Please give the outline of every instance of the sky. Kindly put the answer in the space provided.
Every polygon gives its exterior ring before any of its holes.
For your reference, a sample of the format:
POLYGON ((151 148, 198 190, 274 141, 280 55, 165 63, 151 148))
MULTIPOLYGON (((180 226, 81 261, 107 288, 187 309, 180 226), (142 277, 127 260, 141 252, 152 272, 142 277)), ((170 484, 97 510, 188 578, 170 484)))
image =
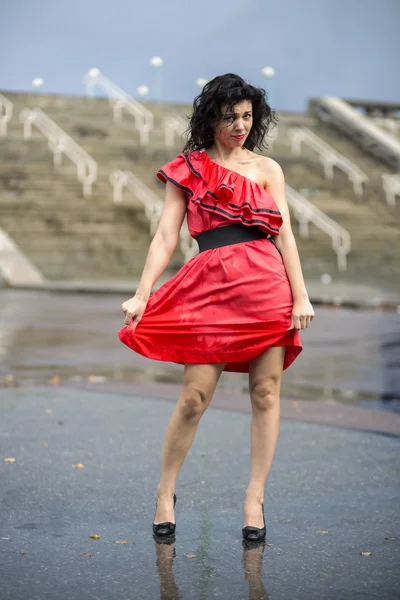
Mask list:
POLYGON ((217 75, 229 72, 237 73, 253 85, 266 87, 266 81, 260 70, 266 66, 272 66, 276 73, 273 81, 272 104, 278 110, 305 111, 309 97, 328 95, 351 98, 400 102, 399 58, 400 54, 400 0, 264 0, 111 0, 0 0, 0 90, 30 90, 33 77, 44 78, 43 92, 84 95, 83 75, 91 68, 96 67, 131 95, 137 97, 137 86, 152 84, 151 56, 162 56, 162 100, 189 103, 199 91, 195 83, 197 78, 211 79, 217 75))

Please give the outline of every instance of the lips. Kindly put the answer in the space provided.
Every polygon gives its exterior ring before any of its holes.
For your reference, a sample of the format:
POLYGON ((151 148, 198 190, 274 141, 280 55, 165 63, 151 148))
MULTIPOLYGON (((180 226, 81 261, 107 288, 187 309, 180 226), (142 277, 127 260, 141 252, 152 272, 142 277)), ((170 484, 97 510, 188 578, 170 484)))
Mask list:
POLYGON ((235 138, 238 139, 243 139, 245 136, 245 134, 241 135, 232 136, 235 138))

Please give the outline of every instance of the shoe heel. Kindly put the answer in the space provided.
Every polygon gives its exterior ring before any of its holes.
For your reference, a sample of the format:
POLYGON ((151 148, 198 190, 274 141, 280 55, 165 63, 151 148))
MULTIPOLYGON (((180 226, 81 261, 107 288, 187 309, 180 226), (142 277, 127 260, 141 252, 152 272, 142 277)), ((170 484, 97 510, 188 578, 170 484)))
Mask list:
MULTIPOLYGON (((165 537, 174 535, 176 530, 176 524, 171 522, 166 522, 162 523, 156 524, 153 523, 152 527, 153 531, 153 535, 157 537, 165 537)), ((175 493, 173 496, 174 504, 174 509, 176 504, 177 498, 175 493)))
POLYGON ((258 542, 266 540, 266 528, 264 510, 264 504, 262 504, 263 520, 264 524, 263 528, 259 528, 250 526, 244 527, 242 530, 242 534, 243 540, 253 542, 258 542))

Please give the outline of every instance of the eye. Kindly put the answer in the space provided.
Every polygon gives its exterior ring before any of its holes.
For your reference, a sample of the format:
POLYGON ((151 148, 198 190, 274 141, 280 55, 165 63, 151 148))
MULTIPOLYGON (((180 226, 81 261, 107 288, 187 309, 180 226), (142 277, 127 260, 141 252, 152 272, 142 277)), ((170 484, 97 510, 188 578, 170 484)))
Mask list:
POLYGON ((230 116, 226 116, 224 117, 224 121, 228 122, 232 122, 234 117, 232 115, 230 116))
POLYGON ((244 118, 248 119, 251 118, 252 115, 250 114, 246 114, 244 118))

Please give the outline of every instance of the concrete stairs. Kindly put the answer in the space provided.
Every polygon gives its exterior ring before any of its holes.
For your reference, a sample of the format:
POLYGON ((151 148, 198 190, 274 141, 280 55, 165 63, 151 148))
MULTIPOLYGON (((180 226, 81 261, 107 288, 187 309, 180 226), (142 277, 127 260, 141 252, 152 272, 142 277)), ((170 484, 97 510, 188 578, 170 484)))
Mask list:
MULTIPOLYGON (((307 120, 291 116, 283 117, 279 125, 279 135, 269 155, 280 163, 284 171, 286 181, 295 189, 304 195, 326 214, 350 232, 352 240, 352 250, 348 257, 348 269, 345 274, 336 272, 331 257, 320 248, 309 256, 301 251, 301 257, 306 256, 305 272, 310 276, 320 274, 324 269, 336 279, 355 281, 362 283, 371 282, 372 276, 377 285, 392 287, 399 280, 400 266, 400 207, 391 208, 387 205, 382 186, 381 175, 390 171, 387 166, 366 154, 352 141, 342 136, 339 132, 309 116, 307 120), (365 172, 369 178, 361 198, 356 197, 351 183, 346 174, 336 168, 333 181, 325 180, 323 167, 314 151, 303 143, 300 157, 292 154, 287 133, 292 126, 307 127, 336 150, 340 152, 365 172)), ((314 248, 314 237, 321 237, 314 230, 312 244, 314 248)))
MULTIPOLYGON (((150 238, 142 205, 129 192, 125 192, 123 206, 113 205, 109 176, 113 169, 130 169, 163 199, 164 186, 156 177, 156 171, 181 151, 182 144, 178 139, 175 148, 165 149, 161 118, 169 112, 177 112, 184 116, 191 112, 188 106, 150 106, 156 118, 148 147, 140 147, 138 134, 128 114, 121 126, 114 123, 110 104, 106 99, 62 96, 39 96, 4 93, 14 104, 15 117, 9 124, 9 137, 0 141, 0 157, 3 167, 0 171, 0 224, 15 240, 47 277, 73 279, 126 279, 140 277, 150 238), (34 107, 38 105, 98 161, 99 175, 91 198, 83 198, 81 185, 76 179, 74 166, 66 159, 61 170, 54 170, 45 138, 34 129, 32 141, 23 141, 22 126, 18 121, 18 115, 23 106, 34 107)), ((310 115, 281 114, 279 124, 279 135, 269 155, 282 165, 287 181, 293 188, 303 193, 329 216, 351 232, 353 248, 348 258, 348 272, 339 274, 330 238, 310 223, 310 240, 299 239, 297 223, 293 223, 306 278, 319 279, 320 274, 328 272, 336 281, 370 283, 372 275, 377 285, 392 287, 400 269, 399 235, 400 231, 400 209, 386 206, 380 175, 389 169, 367 156, 354 144, 310 115), (300 157, 291 153, 287 132, 292 126, 306 126, 363 169, 370 178, 363 198, 357 200, 348 177, 338 170, 333 181, 324 179, 323 169, 314 151, 304 146, 300 157)), ((173 274, 184 259, 177 250, 168 273, 173 274)))

